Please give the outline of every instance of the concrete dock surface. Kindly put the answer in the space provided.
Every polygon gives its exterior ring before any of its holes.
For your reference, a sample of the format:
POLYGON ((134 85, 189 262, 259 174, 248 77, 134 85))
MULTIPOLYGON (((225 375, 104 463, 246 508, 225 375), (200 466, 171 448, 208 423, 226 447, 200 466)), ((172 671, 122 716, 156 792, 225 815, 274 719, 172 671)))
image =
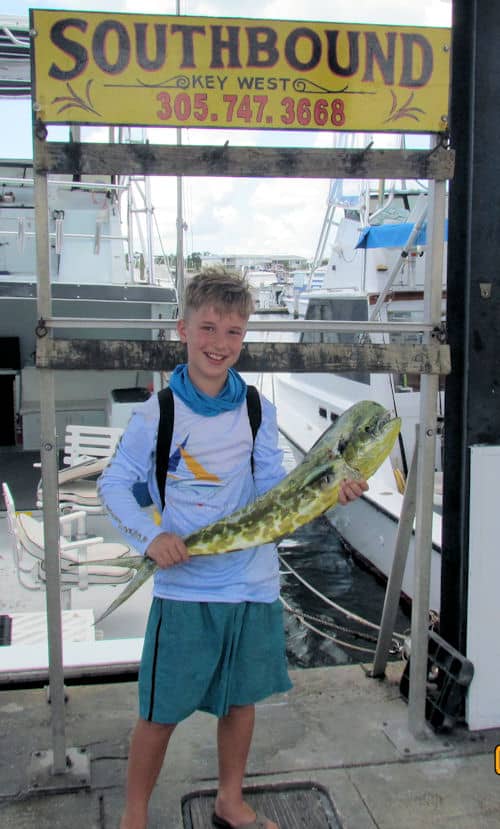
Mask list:
MULTIPOLYGON (((415 740, 408 732, 408 706, 398 692, 403 663, 390 663, 385 680, 371 679, 367 666, 357 665, 291 671, 294 687, 288 694, 274 697, 258 705, 255 735, 248 765, 246 785, 270 791, 313 785, 326 794, 333 806, 334 819, 326 814, 316 825, 354 829, 488 829, 500 826, 500 777, 495 770, 495 747, 500 744, 500 729, 472 733, 462 724, 449 733, 436 735, 430 729, 423 739, 415 740)), ((68 792, 66 775, 48 775, 50 783, 37 791, 37 773, 33 776, 33 758, 50 757, 51 742, 50 707, 45 689, 0 690, 0 825, 2 829, 117 829, 121 812, 129 736, 136 717, 136 682, 68 686, 64 740, 71 756, 80 755, 89 774, 85 786, 68 792)), ((198 712, 176 729, 150 806, 150 829, 208 829, 211 821, 186 820, 186 805, 195 791, 210 802, 209 792, 216 786, 215 718, 198 712)), ((290 825, 308 828, 314 823, 297 813, 290 825)))

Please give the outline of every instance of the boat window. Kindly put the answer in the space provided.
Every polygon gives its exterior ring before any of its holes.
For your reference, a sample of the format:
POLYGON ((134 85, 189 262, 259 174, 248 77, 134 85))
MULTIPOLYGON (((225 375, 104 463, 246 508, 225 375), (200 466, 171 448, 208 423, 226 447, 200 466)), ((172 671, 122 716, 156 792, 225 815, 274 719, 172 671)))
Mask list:
POLYGON ((341 294, 337 296, 315 298, 311 298, 308 305, 305 319, 332 321, 332 320, 347 321, 351 320, 358 321, 368 320, 368 307, 366 295, 358 296, 354 296, 347 294, 341 294))
MULTIPOLYGON (((311 299, 306 312, 306 319, 312 319, 330 321, 363 321, 368 319, 368 308, 366 296, 357 297, 345 295, 340 296, 311 299)), ((301 342, 321 344, 320 343, 353 345, 359 342, 359 336, 353 332, 317 332, 304 332, 301 336, 301 342)), ((341 377, 368 385, 370 381, 370 376, 368 372, 335 372, 341 377)))
POLYGON ((319 407, 319 416, 326 419, 327 415, 327 410, 323 407, 319 407))
MULTIPOLYGON (((420 374, 402 373, 393 373, 394 388, 397 393, 406 392, 419 391, 420 387, 420 374)), ((423 310, 418 309, 412 310, 392 310, 388 309, 387 317, 389 322, 417 322, 423 319, 423 310)), ((401 332, 390 334, 390 343, 399 344, 421 344, 424 336, 420 333, 401 332)), ((440 391, 444 391, 445 377, 440 377, 439 385, 440 391)))
MULTIPOLYGON (((347 332, 336 333, 334 332, 304 332, 301 339, 302 342, 320 344, 322 343, 333 344, 337 343, 350 345, 359 343, 359 338, 355 333, 347 332)), ((369 386, 370 380, 370 376, 368 372, 362 371, 354 372, 334 372, 338 376, 364 384, 369 386)))

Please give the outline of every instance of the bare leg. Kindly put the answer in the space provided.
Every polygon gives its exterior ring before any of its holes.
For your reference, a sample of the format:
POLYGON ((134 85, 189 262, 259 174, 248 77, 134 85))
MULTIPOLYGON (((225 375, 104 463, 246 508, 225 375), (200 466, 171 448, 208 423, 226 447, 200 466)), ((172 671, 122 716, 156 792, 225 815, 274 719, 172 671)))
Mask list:
MULTIPOLYGON (((255 811, 243 800, 242 789, 244 775, 253 732, 255 716, 255 709, 254 705, 231 707, 227 715, 219 719, 218 726, 218 743, 219 783, 215 806, 215 810, 218 816, 226 820, 233 826, 238 826, 250 823, 255 819, 255 811)), ((267 829, 278 829, 277 825, 269 820, 267 829)))
POLYGON ((175 728, 175 724, 159 724, 139 719, 133 733, 130 746, 127 774, 127 785, 125 809, 120 824, 120 829, 146 829, 148 805, 153 789, 162 766, 166 750, 171 736, 175 728))

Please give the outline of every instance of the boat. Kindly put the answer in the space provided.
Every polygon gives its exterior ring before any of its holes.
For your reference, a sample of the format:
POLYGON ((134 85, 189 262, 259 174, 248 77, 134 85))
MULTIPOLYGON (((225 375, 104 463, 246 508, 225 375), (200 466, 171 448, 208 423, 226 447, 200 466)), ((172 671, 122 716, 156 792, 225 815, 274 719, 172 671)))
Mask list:
MULTIPOLYGON (((135 178, 83 177, 77 182, 69 176, 53 176, 48 182, 51 285, 54 316, 63 317, 130 319, 170 319, 176 314, 177 299, 173 276, 165 270, 161 274, 155 269, 150 230, 136 223, 141 212, 151 216, 152 210, 145 181, 135 178)), ((30 450, 39 449, 40 413, 38 378, 35 364, 36 338, 42 332, 37 317, 37 290, 34 209, 34 178, 31 160, 0 160, 0 329, 1 361, 0 386, 6 406, 0 430, 0 444, 30 450)), ((111 391, 118 387, 149 387, 153 381, 152 372, 74 371, 62 371, 56 387, 58 433, 63 437, 67 422, 101 426, 107 423, 111 391)), ((163 334, 160 321, 157 329, 114 329, 112 337, 144 339, 159 337, 163 334)), ((80 328, 64 328, 64 335, 99 340, 103 335, 102 329, 83 322, 80 328)))
MULTIPOLYGON (((393 185, 381 200, 380 187, 374 189, 366 182, 358 196, 346 200, 339 185, 334 188, 337 208, 341 213, 321 288, 302 287, 288 298, 287 305, 294 316, 310 320, 349 321, 418 322, 423 319, 425 252, 424 226, 427 207, 427 193, 422 186, 411 190, 393 185)), ((280 430, 293 447, 299 460, 328 425, 353 403, 365 399, 375 400, 402 418, 401 436, 391 456, 370 481, 370 488, 365 496, 342 510, 332 511, 330 519, 354 554, 386 580, 390 572, 406 480, 415 445, 415 432, 419 417, 419 375, 374 373, 361 371, 338 373, 291 373, 274 375, 274 388, 280 430)), ((438 613, 440 605, 441 492, 441 439, 439 435, 436 453, 436 487, 433 522, 433 546, 430 606, 438 613)), ((367 335, 345 331, 333 332, 309 331, 297 335, 301 342, 352 344, 367 335)), ((421 342, 421 334, 415 333, 371 333, 371 342, 421 342)), ((403 597, 411 600, 413 593, 413 539, 411 543, 403 585, 403 597)), ((440 389, 438 417, 442 420, 444 398, 440 389)), ((442 310, 445 314, 445 293, 443 289, 442 310)))
POLYGON ((273 269, 243 267, 242 274, 248 285, 255 303, 255 307, 257 312, 275 309, 285 306, 284 297, 287 287, 288 279, 283 272, 278 272, 273 269))
MULTIPOLYGON (((177 315, 176 281, 167 266, 155 264, 154 248, 167 260, 154 219, 149 180, 144 176, 87 176, 51 175, 47 182, 49 215, 50 277, 53 315, 83 320, 73 326, 55 330, 55 336, 81 337, 92 340, 111 335, 114 339, 144 339, 164 337, 161 321, 177 315), (158 328, 120 328, 117 323, 108 330, 84 320, 159 319, 158 328)), ((0 447, 30 451, 40 450, 40 399, 39 380, 35 364, 36 341, 47 332, 38 318, 34 172, 32 159, 0 158, 0 390, 4 404, 0 427, 0 447)), ((97 426, 109 424, 115 388, 137 389, 139 398, 156 382, 151 371, 96 371, 65 370, 58 373, 55 392, 58 444, 61 449, 67 423, 97 426)), ((30 97, 31 91, 29 21, 13 16, 0 16, 0 99, 30 97)), ((145 143, 145 129, 122 127, 109 130, 109 143, 145 143)), ((80 127, 74 127, 67 137, 71 140, 80 139, 80 127)))

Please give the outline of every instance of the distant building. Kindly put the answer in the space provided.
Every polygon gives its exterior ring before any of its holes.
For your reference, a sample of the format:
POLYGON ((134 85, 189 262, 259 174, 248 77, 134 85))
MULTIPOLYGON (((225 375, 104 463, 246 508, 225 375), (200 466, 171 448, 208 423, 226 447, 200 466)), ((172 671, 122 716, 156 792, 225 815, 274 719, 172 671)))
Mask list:
POLYGON ((201 258, 202 267, 207 267, 213 265, 221 265, 237 272, 242 272, 246 269, 258 270, 279 270, 283 269, 287 271, 308 268, 309 264, 308 260, 303 257, 290 255, 246 254, 203 254, 201 258))

